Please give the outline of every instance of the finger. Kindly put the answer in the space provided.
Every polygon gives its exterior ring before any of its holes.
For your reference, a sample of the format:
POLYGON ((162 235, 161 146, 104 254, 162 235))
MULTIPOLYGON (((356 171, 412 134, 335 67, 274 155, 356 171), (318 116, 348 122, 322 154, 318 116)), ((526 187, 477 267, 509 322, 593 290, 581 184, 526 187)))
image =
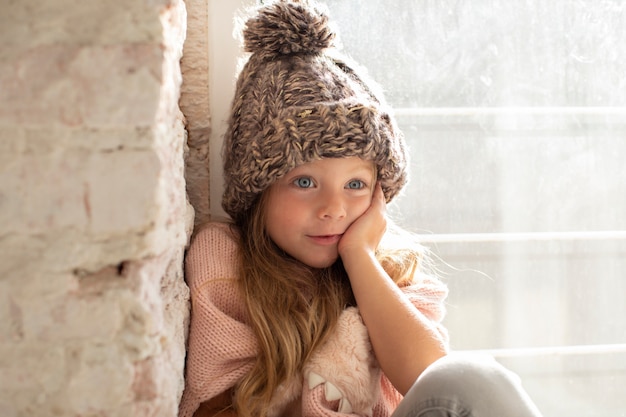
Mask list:
POLYGON ((382 187, 380 182, 378 182, 375 187, 374 192, 372 196, 372 203, 377 202, 381 205, 386 209, 386 201, 382 187))
POLYGON ((382 186, 380 181, 378 181, 375 186, 374 192, 373 196, 380 199, 381 197, 384 201, 384 194, 382 188, 382 186))

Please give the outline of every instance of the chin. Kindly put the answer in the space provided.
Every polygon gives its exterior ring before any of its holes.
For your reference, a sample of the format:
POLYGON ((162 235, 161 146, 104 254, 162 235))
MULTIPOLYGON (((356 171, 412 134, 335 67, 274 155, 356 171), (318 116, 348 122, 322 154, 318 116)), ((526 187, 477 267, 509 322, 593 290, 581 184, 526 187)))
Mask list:
POLYGON ((331 266, 337 261, 338 257, 334 257, 336 258, 328 259, 323 259, 311 260, 313 259, 305 260, 300 260, 300 261, 309 266, 313 268, 320 269, 326 268, 331 266))

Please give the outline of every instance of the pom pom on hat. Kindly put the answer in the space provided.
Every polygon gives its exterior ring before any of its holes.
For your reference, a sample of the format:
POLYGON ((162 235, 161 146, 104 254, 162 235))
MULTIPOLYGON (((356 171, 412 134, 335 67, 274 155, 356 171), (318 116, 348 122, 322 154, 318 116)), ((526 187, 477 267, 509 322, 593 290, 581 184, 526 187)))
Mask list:
POLYGON ((330 29, 328 15, 311 2, 278 1, 262 7, 247 21, 243 32, 245 49, 251 53, 238 78, 223 148, 225 188, 221 206, 236 222, 241 221, 259 195, 290 170, 301 164, 324 158, 356 156, 374 163, 387 202, 397 195, 406 182, 408 161, 404 140, 378 88, 363 71, 332 48, 336 34, 330 29))
POLYGON ((302 4, 294 3, 285 3, 279 2, 270 7, 262 9, 257 16, 248 21, 244 30, 244 47, 247 52, 256 52, 287 55, 300 53, 305 54, 316 54, 331 46, 336 34, 328 27, 328 17, 323 11, 306 7, 302 4))

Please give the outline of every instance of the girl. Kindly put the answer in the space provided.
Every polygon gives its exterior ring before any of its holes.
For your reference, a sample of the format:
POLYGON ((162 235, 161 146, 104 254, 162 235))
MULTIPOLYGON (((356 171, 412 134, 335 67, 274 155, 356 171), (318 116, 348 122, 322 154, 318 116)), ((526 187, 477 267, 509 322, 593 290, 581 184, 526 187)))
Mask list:
POLYGON ((244 43, 250 56, 238 79, 224 150, 225 191, 222 204, 232 223, 211 223, 197 232, 186 258, 186 275, 193 296, 186 383, 179 416, 298 417, 338 416, 352 414, 367 416, 532 416, 538 414, 513 376, 494 362, 448 356, 447 333, 441 325, 446 286, 422 272, 423 251, 417 243, 400 240, 387 224, 385 206, 407 182, 407 157, 403 138, 375 86, 330 48, 335 37, 319 7, 302 3, 279 2, 263 7, 245 24, 244 43))

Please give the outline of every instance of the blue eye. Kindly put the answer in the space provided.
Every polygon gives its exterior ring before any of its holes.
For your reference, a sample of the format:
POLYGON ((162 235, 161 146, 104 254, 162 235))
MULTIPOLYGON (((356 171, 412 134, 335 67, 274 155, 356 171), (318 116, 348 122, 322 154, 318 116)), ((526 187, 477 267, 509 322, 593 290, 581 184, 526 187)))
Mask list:
POLYGON ((346 188, 351 189, 361 189, 365 187, 365 183, 363 181, 359 180, 353 180, 349 181, 346 187, 346 188))
POLYGON ((311 178, 307 177, 299 177, 301 178, 297 178, 294 182, 295 185, 301 188, 310 188, 313 186, 313 182, 311 178))

